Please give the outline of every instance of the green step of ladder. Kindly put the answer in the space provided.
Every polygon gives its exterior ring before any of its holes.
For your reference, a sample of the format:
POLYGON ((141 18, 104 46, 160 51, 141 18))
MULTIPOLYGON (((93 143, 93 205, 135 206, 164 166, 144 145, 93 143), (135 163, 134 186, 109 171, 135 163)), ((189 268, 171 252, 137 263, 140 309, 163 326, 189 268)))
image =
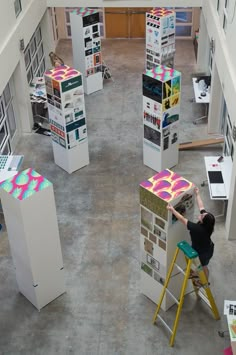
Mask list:
POLYGON ((187 258, 192 259, 198 257, 198 254, 186 241, 182 241, 178 243, 177 246, 187 257, 187 258))

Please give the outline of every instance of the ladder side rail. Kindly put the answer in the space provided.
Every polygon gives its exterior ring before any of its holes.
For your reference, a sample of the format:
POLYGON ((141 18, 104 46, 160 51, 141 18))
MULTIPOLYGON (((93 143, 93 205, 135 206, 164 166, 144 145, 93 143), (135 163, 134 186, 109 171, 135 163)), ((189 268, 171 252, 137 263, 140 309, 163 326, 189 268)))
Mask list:
POLYGON ((173 329, 173 333, 170 340, 170 346, 173 346, 177 329, 178 324, 180 315, 181 312, 184 299, 185 291, 187 286, 188 280, 190 273, 192 261, 190 258, 187 265, 186 274, 183 283, 182 289, 181 289, 179 305, 177 310, 176 317, 174 323, 173 329))
POLYGON ((173 270, 175 263, 176 260, 179 252, 179 248, 176 248, 176 250, 168 272, 167 277, 164 284, 161 294, 159 302, 153 317, 153 323, 155 323, 158 314, 164 297, 168 284, 173 270))

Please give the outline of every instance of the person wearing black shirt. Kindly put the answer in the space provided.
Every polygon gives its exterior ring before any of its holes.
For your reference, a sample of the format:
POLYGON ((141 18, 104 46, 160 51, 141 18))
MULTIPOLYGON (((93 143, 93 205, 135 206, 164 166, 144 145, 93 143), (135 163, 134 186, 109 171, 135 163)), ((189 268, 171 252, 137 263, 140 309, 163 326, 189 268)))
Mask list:
POLYGON ((189 230, 192 243, 192 248, 198 252, 200 261, 201 263, 207 279, 209 275, 209 271, 207 266, 214 253, 214 244, 211 239, 211 236, 214 230, 215 221, 215 217, 210 213, 205 210, 202 200, 199 193, 199 189, 195 186, 195 191, 196 199, 200 213, 197 223, 191 222, 177 211, 175 209, 172 205, 168 204, 167 209, 171 211, 179 221, 186 225, 187 229, 189 230))

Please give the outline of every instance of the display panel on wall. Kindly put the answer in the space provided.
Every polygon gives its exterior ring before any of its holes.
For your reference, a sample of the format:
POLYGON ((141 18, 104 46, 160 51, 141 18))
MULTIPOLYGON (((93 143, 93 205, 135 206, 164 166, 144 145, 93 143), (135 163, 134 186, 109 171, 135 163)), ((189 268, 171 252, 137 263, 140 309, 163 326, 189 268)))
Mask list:
POLYGON ((39 25, 30 40, 24 52, 25 68, 26 66, 27 76, 27 80, 29 84, 30 84, 34 76, 35 77, 39 77, 43 76, 45 69, 45 58, 43 44, 41 30, 40 26, 39 25))
POLYGON ((143 156, 144 164, 159 172, 165 168, 169 168, 177 164, 178 160, 178 127, 180 112, 181 73, 179 71, 161 65, 151 70, 146 70, 143 76, 143 120, 144 128, 143 151, 143 156))

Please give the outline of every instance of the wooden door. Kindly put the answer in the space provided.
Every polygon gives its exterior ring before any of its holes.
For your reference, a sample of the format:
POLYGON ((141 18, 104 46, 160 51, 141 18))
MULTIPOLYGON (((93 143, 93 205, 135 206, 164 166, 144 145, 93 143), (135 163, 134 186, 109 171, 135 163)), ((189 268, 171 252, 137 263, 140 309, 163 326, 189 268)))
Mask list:
POLYGON ((145 38, 145 13, 151 8, 105 8, 105 18, 106 38, 145 38))
POLYGON ((105 28, 106 38, 129 38, 128 15, 129 17, 128 13, 127 8, 105 8, 105 28))
POLYGON ((146 16, 146 12, 150 9, 148 8, 130 8, 129 10, 130 18, 129 18, 130 38, 145 38, 146 25, 145 22, 146 16))

